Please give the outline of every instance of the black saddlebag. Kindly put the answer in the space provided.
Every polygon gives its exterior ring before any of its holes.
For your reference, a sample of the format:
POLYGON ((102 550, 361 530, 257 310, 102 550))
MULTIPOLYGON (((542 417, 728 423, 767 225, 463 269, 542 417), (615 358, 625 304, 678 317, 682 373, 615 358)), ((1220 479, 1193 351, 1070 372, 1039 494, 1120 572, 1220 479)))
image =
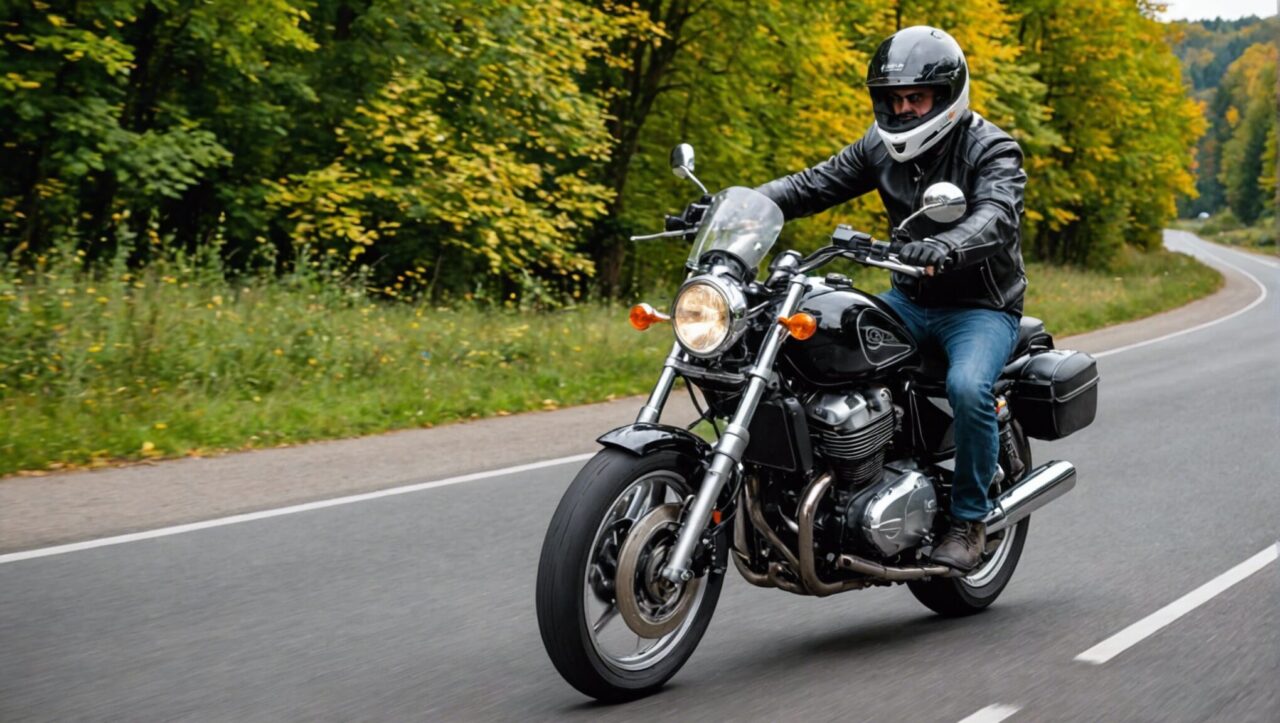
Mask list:
POLYGON ((1046 440, 1061 439, 1089 425, 1095 419, 1099 378, 1095 359, 1084 352, 1065 350, 1046 350, 1033 355, 1023 368, 1009 395, 1011 411, 1029 437, 1046 440))

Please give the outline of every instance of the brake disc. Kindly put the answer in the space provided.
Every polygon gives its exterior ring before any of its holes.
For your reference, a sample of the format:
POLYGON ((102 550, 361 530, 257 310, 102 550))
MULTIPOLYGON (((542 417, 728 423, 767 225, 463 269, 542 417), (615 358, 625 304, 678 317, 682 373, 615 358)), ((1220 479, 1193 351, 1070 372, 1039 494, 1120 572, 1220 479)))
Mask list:
POLYGON ((643 638, 656 639, 676 630, 693 608, 702 579, 694 578, 682 584, 673 583, 662 577, 661 572, 676 541, 681 506, 675 502, 655 507, 633 526, 619 552, 616 582, 616 603, 619 614, 630 629, 643 638))

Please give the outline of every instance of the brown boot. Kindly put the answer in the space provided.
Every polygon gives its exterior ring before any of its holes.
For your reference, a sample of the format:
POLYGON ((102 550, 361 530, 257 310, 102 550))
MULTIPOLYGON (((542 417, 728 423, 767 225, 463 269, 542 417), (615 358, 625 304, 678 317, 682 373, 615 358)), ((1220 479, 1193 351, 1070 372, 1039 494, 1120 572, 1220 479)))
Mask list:
POLYGON ((931 561, 938 564, 948 566, 961 571, 969 571, 978 565, 982 558, 986 539, 984 523, 961 520, 953 520, 950 528, 933 551, 931 561))

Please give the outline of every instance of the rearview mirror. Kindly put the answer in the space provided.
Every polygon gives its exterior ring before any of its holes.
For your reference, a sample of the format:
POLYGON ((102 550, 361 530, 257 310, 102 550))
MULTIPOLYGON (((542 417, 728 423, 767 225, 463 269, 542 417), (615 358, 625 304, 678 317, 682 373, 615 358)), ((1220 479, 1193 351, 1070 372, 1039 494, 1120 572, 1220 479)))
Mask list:
POLYGON ((963 217, 967 210, 967 202, 963 192, 954 184, 947 182, 939 182, 928 187, 923 196, 923 205, 921 209, 926 216, 937 223, 951 223, 963 217))
POLYGON ((680 178, 688 179, 698 186, 704 195, 708 193, 707 189, 694 174, 694 149, 689 143, 681 143, 673 148, 670 155, 670 164, 674 174, 680 178))
POLYGON ((693 147, 687 143, 682 143, 675 146, 670 153, 670 165, 674 174, 678 177, 683 178, 690 178, 695 168, 695 157, 693 147))

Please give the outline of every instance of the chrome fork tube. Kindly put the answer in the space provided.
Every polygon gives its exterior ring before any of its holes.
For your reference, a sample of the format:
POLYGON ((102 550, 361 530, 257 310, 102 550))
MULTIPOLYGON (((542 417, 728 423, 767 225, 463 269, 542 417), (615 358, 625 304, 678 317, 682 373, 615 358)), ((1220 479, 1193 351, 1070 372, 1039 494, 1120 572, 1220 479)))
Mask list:
POLYGON ((673 341, 673 347, 666 360, 659 378, 646 403, 640 411, 636 419, 636 423, 657 423, 673 386, 676 376, 674 366, 682 352, 678 343, 673 341))
MULTIPOLYGON (((734 415, 714 448, 712 458, 693 503, 682 523, 675 547, 662 572, 663 577, 678 584, 692 578, 693 572, 689 567, 694 550, 710 518, 714 504, 726 482, 732 478, 749 442, 748 426, 773 374, 773 367, 781 345, 789 333, 785 327, 775 324, 767 335, 755 364, 748 373, 749 381, 734 415)), ((788 294, 779 311, 781 316, 790 316, 798 306, 806 284, 806 278, 800 273, 791 278, 788 294)))

